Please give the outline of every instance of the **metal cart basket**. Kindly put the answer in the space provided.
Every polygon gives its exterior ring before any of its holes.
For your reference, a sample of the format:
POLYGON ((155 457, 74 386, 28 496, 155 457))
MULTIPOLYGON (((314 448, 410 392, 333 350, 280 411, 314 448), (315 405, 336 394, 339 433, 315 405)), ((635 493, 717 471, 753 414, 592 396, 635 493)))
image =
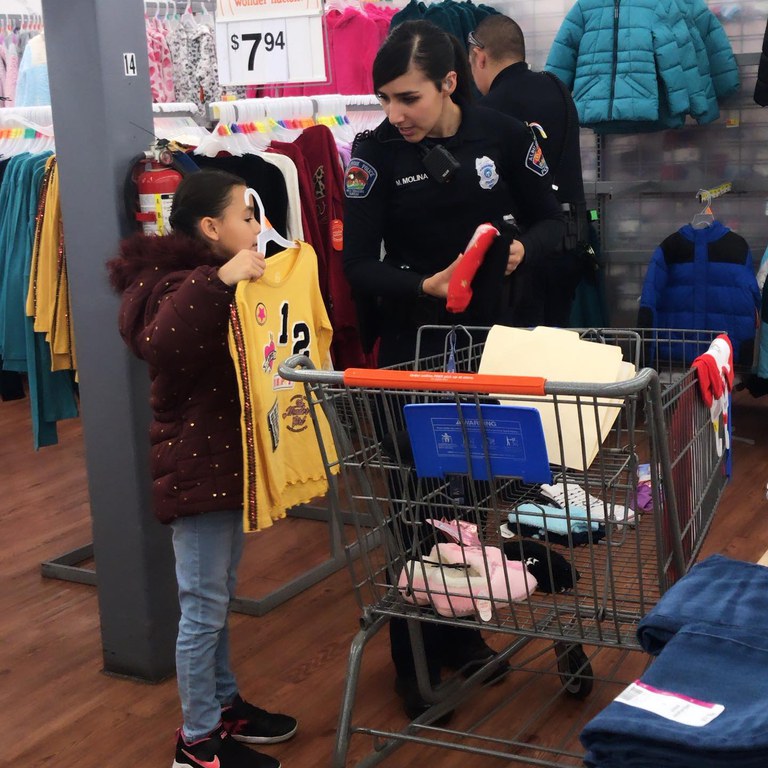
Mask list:
POLYGON ((708 349, 715 332, 611 329, 581 331, 581 338, 619 347, 638 372, 629 380, 605 384, 556 382, 539 379, 476 374, 487 329, 430 329, 420 333, 443 333, 446 353, 412 362, 405 370, 314 371, 306 357, 292 357, 279 371, 285 379, 303 382, 314 414, 321 407, 330 421, 337 458, 328 466, 330 508, 349 547, 348 563, 361 612, 361 627, 352 644, 333 762, 335 767, 375 765, 405 743, 429 744, 527 766, 582 765, 578 734, 585 723, 642 672, 645 661, 635 634, 640 619, 694 562, 728 478, 728 452, 718 456, 718 434, 701 399, 691 360, 708 349), (433 704, 427 712, 400 729, 360 725, 352 717, 365 644, 394 616, 407 619, 421 696, 433 704), (474 673, 456 674, 434 688, 430 685, 421 633, 424 622, 482 629, 499 654, 474 673), (355 733, 371 736, 370 753, 361 758, 355 733), (542 441, 543 421, 556 430, 556 443, 542 441), (566 440, 582 460, 564 460, 566 440), (497 686, 502 663, 508 660, 512 669, 497 686), (644 485, 647 497, 640 509, 638 494, 644 485), (449 725, 437 725, 455 709, 449 725))

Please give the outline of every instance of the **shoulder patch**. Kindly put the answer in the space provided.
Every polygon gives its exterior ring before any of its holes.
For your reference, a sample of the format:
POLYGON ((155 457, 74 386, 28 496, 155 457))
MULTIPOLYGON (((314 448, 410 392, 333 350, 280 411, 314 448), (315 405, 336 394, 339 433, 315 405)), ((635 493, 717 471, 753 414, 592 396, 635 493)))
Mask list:
POLYGON ((363 198, 367 197, 374 185, 378 176, 378 171, 366 161, 352 157, 345 171, 344 190, 346 198, 363 198))
POLYGON ((542 177, 548 173, 549 169, 542 150, 538 142, 534 136, 526 156, 525 166, 531 171, 542 177))

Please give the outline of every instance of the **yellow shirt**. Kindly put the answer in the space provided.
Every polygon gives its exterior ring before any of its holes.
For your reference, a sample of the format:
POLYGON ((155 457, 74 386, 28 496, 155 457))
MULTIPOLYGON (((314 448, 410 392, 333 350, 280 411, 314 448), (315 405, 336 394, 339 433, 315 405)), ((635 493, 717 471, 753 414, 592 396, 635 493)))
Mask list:
MULTIPOLYGON (((236 368, 240 398, 244 462, 244 529, 253 532, 271 526, 274 520, 284 517, 287 509, 328 493, 327 478, 303 384, 286 381, 278 375, 278 364, 294 354, 307 354, 317 368, 329 367, 332 330, 319 288, 317 257, 310 244, 300 243, 298 248, 285 250, 268 259, 265 273, 258 281, 242 281, 237 285, 229 331, 229 346, 236 368)), ((331 462, 336 457, 328 422, 319 407, 315 412, 319 422, 324 446, 331 462)))
POLYGON ((26 309, 27 315, 34 317, 34 330, 45 335, 50 347, 53 371, 76 369, 74 340, 72 325, 70 299, 60 204, 59 181, 55 155, 47 160, 36 225, 26 309))

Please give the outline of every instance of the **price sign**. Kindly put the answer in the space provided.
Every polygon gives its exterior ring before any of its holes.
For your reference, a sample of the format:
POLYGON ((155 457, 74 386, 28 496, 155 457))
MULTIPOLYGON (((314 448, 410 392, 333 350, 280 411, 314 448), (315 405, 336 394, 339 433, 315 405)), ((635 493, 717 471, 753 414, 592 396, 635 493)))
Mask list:
POLYGON ((216 23, 217 50, 219 65, 219 79, 222 85, 239 85, 317 81, 325 80, 325 59, 323 45, 322 17, 318 15, 295 16, 276 18, 259 18, 216 23))
POLYGON ((229 38, 229 82, 243 84, 264 82, 275 83, 285 82, 289 75, 288 49, 290 41, 286 32, 286 22, 283 18, 260 22, 248 22, 227 25, 237 31, 231 31, 229 38))

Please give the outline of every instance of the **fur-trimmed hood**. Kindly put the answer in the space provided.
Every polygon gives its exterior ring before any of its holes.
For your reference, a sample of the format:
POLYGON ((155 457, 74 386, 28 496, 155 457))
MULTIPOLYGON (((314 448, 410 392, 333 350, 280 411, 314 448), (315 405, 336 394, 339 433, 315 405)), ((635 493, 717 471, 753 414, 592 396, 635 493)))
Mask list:
POLYGON ((116 292, 122 294, 141 276, 152 285, 168 273, 185 270, 191 270, 199 266, 218 265, 216 257, 204 243, 183 234, 172 234, 165 236, 148 236, 141 233, 137 233, 121 242, 119 255, 107 263, 110 281, 116 292), (151 279, 151 274, 156 274, 156 279, 151 279), (151 273, 148 281, 145 273, 151 273))

